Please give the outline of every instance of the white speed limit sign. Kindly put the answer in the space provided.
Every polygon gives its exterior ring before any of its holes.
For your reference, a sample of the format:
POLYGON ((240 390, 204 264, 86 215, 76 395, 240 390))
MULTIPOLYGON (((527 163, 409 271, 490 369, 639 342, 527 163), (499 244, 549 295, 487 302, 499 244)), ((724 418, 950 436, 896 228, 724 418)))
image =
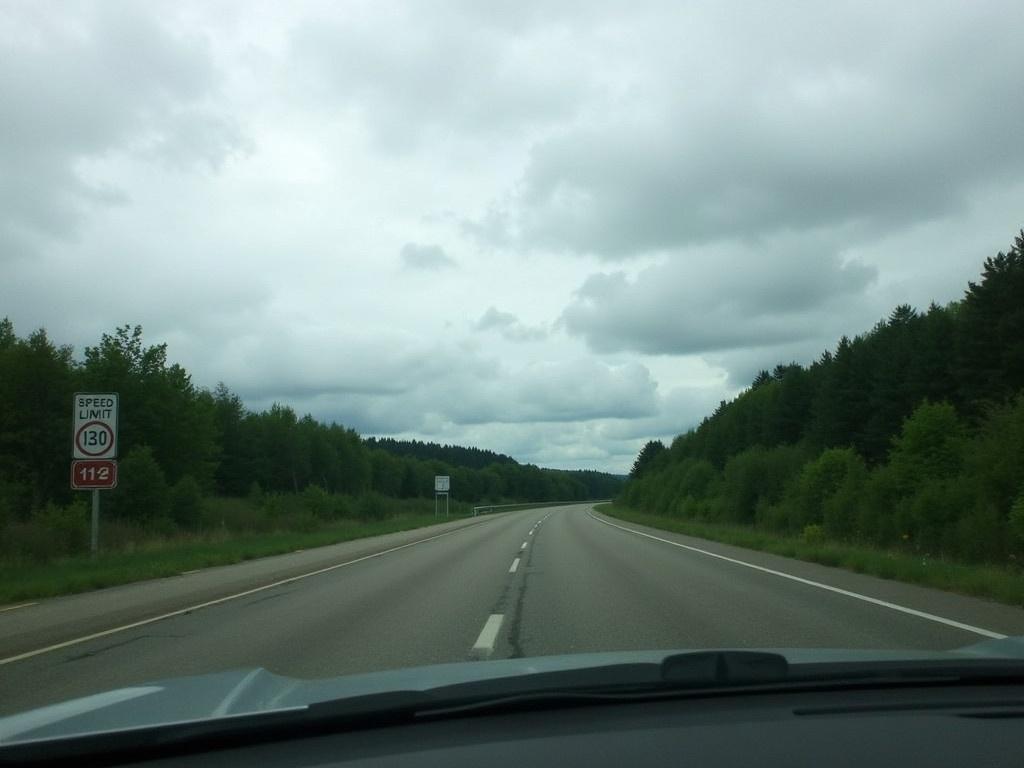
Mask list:
POLYGON ((75 393, 74 401, 73 459, 113 459, 117 457, 117 435, 118 393, 75 393))

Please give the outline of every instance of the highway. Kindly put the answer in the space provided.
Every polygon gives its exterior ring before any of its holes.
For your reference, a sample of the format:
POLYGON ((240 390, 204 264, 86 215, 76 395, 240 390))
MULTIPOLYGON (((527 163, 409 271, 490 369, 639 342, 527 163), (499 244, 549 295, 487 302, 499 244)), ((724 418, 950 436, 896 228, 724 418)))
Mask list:
POLYGON ((53 599, 19 607, 0 606, 0 715, 131 684, 233 668, 263 667, 278 674, 308 678, 435 663, 608 650, 728 647, 953 648, 1004 635, 1024 634, 1024 612, 1019 608, 884 580, 651 529, 594 513, 587 504, 508 512, 96 592, 53 599))

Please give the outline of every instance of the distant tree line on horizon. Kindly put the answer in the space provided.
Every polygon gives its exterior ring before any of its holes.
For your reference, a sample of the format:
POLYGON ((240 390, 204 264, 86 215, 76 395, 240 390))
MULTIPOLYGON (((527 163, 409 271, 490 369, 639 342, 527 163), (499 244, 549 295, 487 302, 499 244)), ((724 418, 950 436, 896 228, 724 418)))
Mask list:
POLYGON ((922 553, 974 561, 1015 562, 1024 555, 1024 230, 1008 251, 985 260, 980 282, 970 282, 962 299, 943 307, 932 304, 924 313, 902 304, 866 334, 845 338, 807 367, 791 362, 760 372, 748 389, 729 402, 724 402, 695 429, 675 438, 669 447, 651 440, 638 456, 619 501, 635 508, 707 522, 742 524, 818 538, 911 548, 922 553))
POLYGON ((579 500, 611 497, 622 487, 623 479, 598 472, 554 470, 519 464, 513 458, 482 449, 382 438, 364 440, 354 430, 335 423, 324 424, 281 403, 259 412, 248 410, 238 396, 221 382, 212 391, 196 386, 183 366, 168 361, 166 344, 144 345, 141 327, 124 325, 84 350, 83 360, 75 360, 71 346, 55 344, 41 328, 20 339, 9 319, 0 320, 0 536, 7 524, 22 523, 83 495, 69 489, 71 406, 74 391, 120 392, 119 434, 120 474, 118 490, 104 493, 104 509, 113 515, 144 521, 160 517, 185 528, 195 522, 197 498, 212 495, 242 497, 303 493, 307 490, 356 498, 369 494, 400 499, 431 498, 436 474, 451 475, 453 497, 464 502, 579 500))

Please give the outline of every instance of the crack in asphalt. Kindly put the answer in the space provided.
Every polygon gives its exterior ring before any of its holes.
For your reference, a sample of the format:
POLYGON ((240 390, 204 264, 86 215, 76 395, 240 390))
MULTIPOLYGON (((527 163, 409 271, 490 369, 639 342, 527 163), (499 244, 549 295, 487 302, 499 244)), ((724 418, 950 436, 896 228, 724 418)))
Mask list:
MULTIPOLYGON (((509 658, 522 658, 524 655, 522 647, 522 616, 528 587, 533 555, 539 535, 539 529, 535 529, 532 539, 532 544, 526 549, 524 558, 520 564, 520 570, 523 575, 517 586, 513 586, 517 592, 512 615, 508 625, 508 632, 507 639, 511 650, 509 658)), ((515 578, 512 585, 516 584, 515 578)))
POLYGON ((143 634, 118 642, 109 644, 102 647, 69 656, 62 660, 62 663, 68 663, 78 661, 97 656, 108 651, 116 649, 142 640, 153 639, 181 639, 186 635, 172 634, 143 634))

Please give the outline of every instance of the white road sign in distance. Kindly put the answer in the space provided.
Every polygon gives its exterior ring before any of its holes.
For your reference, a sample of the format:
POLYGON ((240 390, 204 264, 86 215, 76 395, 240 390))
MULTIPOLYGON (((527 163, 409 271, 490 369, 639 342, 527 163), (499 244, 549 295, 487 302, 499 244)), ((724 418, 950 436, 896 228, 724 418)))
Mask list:
POLYGON ((449 492, 450 486, 450 476, 435 476, 435 492, 441 493, 445 493, 449 492))
POLYGON ((73 459, 113 459, 117 457, 117 437, 118 393, 76 393, 74 396, 73 459))

